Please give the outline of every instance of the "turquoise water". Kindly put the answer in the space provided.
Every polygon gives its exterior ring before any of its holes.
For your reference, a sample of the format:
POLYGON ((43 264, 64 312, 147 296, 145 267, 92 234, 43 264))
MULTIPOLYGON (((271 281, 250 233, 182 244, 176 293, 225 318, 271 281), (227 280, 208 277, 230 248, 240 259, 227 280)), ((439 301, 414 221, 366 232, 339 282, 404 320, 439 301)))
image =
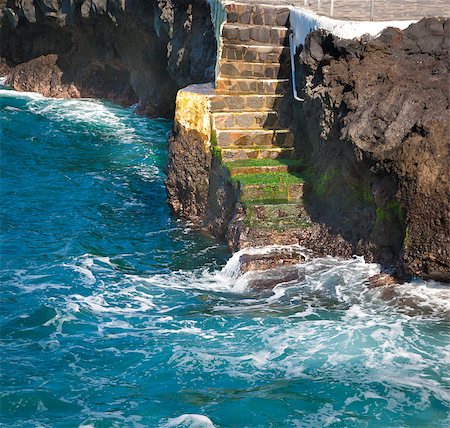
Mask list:
POLYGON ((236 255, 230 259, 224 247, 171 216, 165 202, 164 171, 170 122, 139 117, 130 110, 95 100, 55 100, 1 89, 1 228, 2 234, 1 293, 1 423, 8 427, 445 427, 450 425, 449 365, 449 291, 438 284, 417 282, 396 287, 395 291, 368 290, 364 281, 379 268, 362 260, 310 259, 298 268, 304 280, 278 286, 274 291, 254 292, 247 287, 248 276, 239 274, 236 255))

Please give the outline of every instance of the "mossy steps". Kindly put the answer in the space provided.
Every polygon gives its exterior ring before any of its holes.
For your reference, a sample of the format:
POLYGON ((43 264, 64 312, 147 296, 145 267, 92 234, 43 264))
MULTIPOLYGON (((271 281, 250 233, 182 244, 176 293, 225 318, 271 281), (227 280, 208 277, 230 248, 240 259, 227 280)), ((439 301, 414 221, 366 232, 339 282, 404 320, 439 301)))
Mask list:
POLYGON ((256 159, 240 160, 232 162, 226 162, 225 165, 228 169, 232 177, 237 175, 250 174, 264 174, 275 173, 300 172, 302 168, 302 161, 295 159, 283 159, 278 158, 276 159, 256 159))
POLYGON ((280 231, 296 228, 295 229, 309 227, 311 224, 309 217, 305 215, 302 204, 288 201, 279 200, 269 201, 261 202, 244 202, 246 213, 246 218, 245 223, 247 227, 261 229, 266 229, 280 231))
POLYGON ((271 200, 301 201, 303 194, 303 187, 304 181, 299 173, 275 172, 268 173, 244 174, 233 175, 232 180, 239 183, 241 187, 241 201, 245 202, 271 200))
POLYGON ((219 73, 214 87, 206 85, 191 85, 189 101, 182 103, 183 93, 179 90, 180 110, 176 122, 193 128, 205 138, 205 147, 211 148, 213 155, 228 171, 231 180, 239 190, 239 202, 245 207, 246 223, 257 235, 260 229, 265 229, 263 236, 271 231, 305 227, 309 222, 302 203, 304 181, 301 174, 302 168, 301 162, 295 158, 293 139, 283 114, 289 101, 287 95, 290 90, 290 69, 288 41, 289 9, 270 6, 253 6, 238 4, 226 4, 228 21, 222 28, 222 48, 218 66, 219 73))
POLYGON ((216 95, 211 101, 211 120, 213 132, 214 148, 231 175, 231 180, 240 187, 240 200, 246 211, 246 226, 257 229, 283 230, 308 226, 308 220, 304 213, 302 202, 304 181, 301 175, 301 162, 293 158, 294 154, 293 141, 290 131, 280 126, 280 114, 283 97, 288 92, 290 85, 289 77, 290 73, 288 42, 289 9, 266 6, 261 7, 233 4, 226 6, 228 21, 222 29, 223 47, 216 84, 216 95))

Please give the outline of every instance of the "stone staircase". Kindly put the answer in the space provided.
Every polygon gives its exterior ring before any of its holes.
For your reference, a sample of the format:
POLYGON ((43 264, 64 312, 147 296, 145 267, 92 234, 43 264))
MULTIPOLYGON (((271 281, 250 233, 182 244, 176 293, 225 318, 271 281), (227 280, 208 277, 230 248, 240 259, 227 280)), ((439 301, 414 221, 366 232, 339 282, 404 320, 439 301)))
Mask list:
POLYGON ((246 211, 246 225, 251 228, 279 230, 302 227, 305 223, 300 207, 303 194, 303 181, 300 174, 300 162, 294 158, 293 138, 289 129, 283 123, 282 105, 284 95, 290 90, 290 58, 288 36, 289 9, 284 7, 226 4, 227 20, 222 29, 223 45, 214 95, 210 98, 211 120, 213 133, 212 142, 234 181, 239 183, 241 190, 241 201, 246 211))

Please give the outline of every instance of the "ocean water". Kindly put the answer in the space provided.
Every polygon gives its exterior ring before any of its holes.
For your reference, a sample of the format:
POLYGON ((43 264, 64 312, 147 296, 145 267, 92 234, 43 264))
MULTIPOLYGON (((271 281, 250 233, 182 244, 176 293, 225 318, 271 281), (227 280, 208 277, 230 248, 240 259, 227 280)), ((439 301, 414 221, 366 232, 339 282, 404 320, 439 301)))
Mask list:
POLYGON ((1 169, 1 425, 7 427, 449 427, 450 289, 436 283, 417 281, 392 288, 368 290, 366 279, 380 269, 358 257, 344 262, 333 258, 309 259, 298 267, 302 280, 278 285, 274 290, 254 291, 248 287, 249 275, 240 274, 236 255, 231 258, 224 247, 188 225, 172 217, 165 203, 164 176, 170 122, 137 117, 131 110, 95 100, 54 100, 26 93, 0 88, 1 169))

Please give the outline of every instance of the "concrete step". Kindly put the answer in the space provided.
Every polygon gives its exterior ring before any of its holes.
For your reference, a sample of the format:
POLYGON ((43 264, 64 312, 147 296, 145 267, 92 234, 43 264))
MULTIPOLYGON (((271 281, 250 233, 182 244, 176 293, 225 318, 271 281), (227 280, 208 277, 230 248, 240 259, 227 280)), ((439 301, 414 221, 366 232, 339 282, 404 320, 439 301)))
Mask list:
POLYGON ((293 156, 294 152, 293 148, 274 147, 268 146, 270 147, 261 146, 263 147, 241 148, 232 147, 226 148, 220 148, 223 163, 224 162, 229 162, 238 160, 255 159, 266 159, 289 158, 293 156))
POLYGON ((222 48, 221 60, 235 60, 248 62, 265 63, 272 63, 283 64, 290 61, 290 55, 289 48, 284 46, 279 46, 269 45, 265 46, 246 44, 229 44, 225 43, 222 48))
POLYGON ((243 202, 270 201, 278 200, 297 201, 301 201, 303 196, 303 190, 304 182, 293 175, 288 173, 279 173, 275 174, 256 174, 251 176, 243 175, 235 175, 232 180, 238 181, 241 186, 241 193, 240 200, 243 202))
POLYGON ((269 44, 279 46, 288 46, 289 42, 288 35, 288 29, 285 27, 257 26, 253 25, 235 24, 226 23, 223 27, 222 32, 222 37, 225 44, 242 44, 261 45, 265 46, 269 44))
POLYGON ((237 23, 258 25, 279 26, 288 26, 289 20, 289 9, 285 7, 259 6, 244 4, 234 3, 232 4, 227 4, 225 7, 227 15, 227 22, 232 23, 237 23))
POLYGON ((287 200, 251 202, 245 203, 246 221, 246 225, 250 227, 279 229, 280 228, 301 228, 310 226, 312 222, 303 205, 301 198, 296 195, 297 201, 287 200))
POLYGON ((280 129, 279 121, 277 112, 271 111, 266 112, 221 112, 212 114, 212 125, 214 130, 238 130, 242 129, 249 130, 260 130, 258 129, 275 130, 280 129))
POLYGON ((290 83, 289 79, 261 79, 257 80, 253 79, 237 79, 233 78, 231 79, 219 77, 216 81, 216 91, 219 95, 220 93, 251 94, 261 94, 265 95, 284 94, 289 90, 290 83))
POLYGON ((293 146, 293 139, 289 129, 271 130, 253 130, 242 129, 238 130, 216 130, 215 137, 218 146, 222 148, 230 148, 232 147, 237 148, 242 147, 246 148, 259 147, 287 147, 289 148, 293 146))
POLYGON ((220 66, 220 77, 228 78, 232 77, 249 78, 257 79, 264 78, 276 79, 277 78, 289 78, 291 70, 288 63, 281 64, 277 63, 263 63, 236 61, 221 61, 220 66))
MULTIPOLYGON (((245 223, 247 227, 259 229, 269 229, 274 230, 309 227, 313 224, 310 217, 303 206, 302 197, 295 194, 294 195, 297 200, 280 200, 268 201, 270 200, 246 202, 244 203, 246 215, 245 223)), ((301 192, 303 190, 297 189, 301 192)))
POLYGON ((276 110, 280 107, 283 100, 283 95, 260 95, 256 94, 238 95, 234 95, 221 94, 210 98, 212 112, 239 111, 263 111, 276 110))
POLYGON ((259 159, 255 160, 249 160, 229 162, 225 163, 225 165, 228 169, 231 176, 250 174, 265 174, 285 172, 300 172, 302 169, 301 161, 294 159, 259 159))

